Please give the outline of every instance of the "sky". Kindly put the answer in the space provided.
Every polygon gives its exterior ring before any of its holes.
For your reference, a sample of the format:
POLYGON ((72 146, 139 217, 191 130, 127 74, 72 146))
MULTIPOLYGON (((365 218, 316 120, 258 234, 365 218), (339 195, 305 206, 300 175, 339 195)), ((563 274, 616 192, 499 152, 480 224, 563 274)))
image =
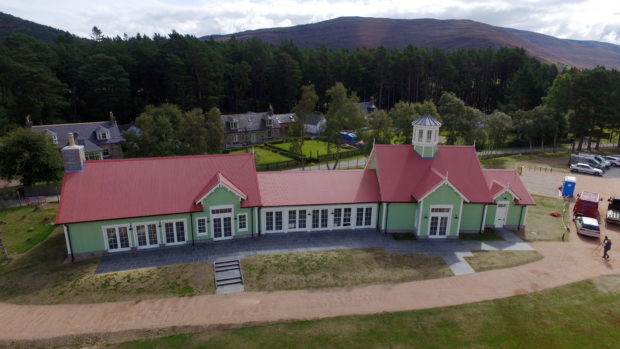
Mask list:
POLYGON ((83 37, 88 37, 93 26, 97 26, 106 36, 145 34, 167 34, 175 30, 180 33, 201 36, 213 34, 226 34, 253 29, 288 26, 317 22, 343 16, 354 16, 411 19, 415 18, 468 19, 493 25, 531 31, 563 38, 582 40, 594 40, 620 44, 620 0, 511 0, 395 0, 389 1, 313 0, 151 0, 1 0, 0 11, 19 17, 67 31, 83 37))

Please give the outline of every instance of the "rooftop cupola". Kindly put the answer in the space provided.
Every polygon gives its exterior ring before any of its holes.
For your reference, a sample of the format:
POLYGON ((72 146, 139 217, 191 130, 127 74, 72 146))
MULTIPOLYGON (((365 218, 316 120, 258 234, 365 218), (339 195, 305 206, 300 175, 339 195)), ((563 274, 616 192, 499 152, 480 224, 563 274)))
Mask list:
POLYGON ((423 159, 433 159, 438 149, 437 147, 439 135, 439 129, 442 124, 437 120, 427 113, 412 122, 413 130, 412 140, 413 150, 419 154, 423 159))

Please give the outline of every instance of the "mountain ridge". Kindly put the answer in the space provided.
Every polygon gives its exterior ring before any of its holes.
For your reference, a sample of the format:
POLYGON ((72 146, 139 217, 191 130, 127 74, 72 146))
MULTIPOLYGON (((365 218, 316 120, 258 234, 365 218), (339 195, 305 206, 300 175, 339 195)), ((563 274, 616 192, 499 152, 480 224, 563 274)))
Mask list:
POLYGON ((620 69, 620 46, 598 41, 583 41, 557 38, 552 36, 523 30, 494 26, 471 20, 456 19, 442 20, 429 18, 417 19, 399 19, 364 17, 341 17, 325 21, 288 27, 258 29, 225 35, 203 36, 203 39, 212 38, 217 41, 224 41, 233 37, 239 40, 247 40, 257 38, 275 45, 288 39, 300 47, 315 48, 324 45, 331 49, 342 49, 371 48, 382 46, 389 48, 403 48, 410 44, 417 46, 450 50, 455 49, 473 49, 496 48, 504 46, 523 48, 530 55, 546 63, 553 63, 581 68, 592 68, 598 65, 603 65, 609 68, 620 69))

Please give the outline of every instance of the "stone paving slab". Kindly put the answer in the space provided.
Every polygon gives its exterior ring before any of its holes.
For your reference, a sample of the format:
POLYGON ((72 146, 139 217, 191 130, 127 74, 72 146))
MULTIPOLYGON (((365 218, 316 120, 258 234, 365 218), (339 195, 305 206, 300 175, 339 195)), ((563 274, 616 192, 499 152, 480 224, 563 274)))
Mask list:
POLYGON ((174 247, 145 251, 110 254, 103 256, 95 273, 102 273, 201 261, 212 263, 218 259, 225 258, 237 258, 241 259, 248 255, 257 254, 264 254, 358 248, 384 247, 387 252, 398 253, 423 253, 444 258, 458 252, 466 252, 478 250, 532 250, 531 246, 525 243, 508 230, 499 230, 499 234, 504 237, 507 241, 468 241, 447 239, 443 240, 394 240, 390 235, 384 234, 376 230, 346 230, 348 231, 304 232, 282 234, 271 234, 253 238, 238 239, 174 247))

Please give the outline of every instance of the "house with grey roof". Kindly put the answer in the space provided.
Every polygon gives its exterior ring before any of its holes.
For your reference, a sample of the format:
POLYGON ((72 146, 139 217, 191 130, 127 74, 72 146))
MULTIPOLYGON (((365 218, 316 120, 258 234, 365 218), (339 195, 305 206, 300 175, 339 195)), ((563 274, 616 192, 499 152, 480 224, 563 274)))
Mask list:
POLYGON ((296 119, 296 115, 291 113, 283 114, 274 114, 271 108, 266 112, 261 113, 249 112, 241 114, 229 114, 221 116, 224 124, 225 137, 224 141, 226 148, 232 148, 264 143, 268 141, 278 139, 286 136, 288 128, 296 119))
POLYGON ((76 144, 84 146, 86 159, 92 160, 107 159, 117 159, 123 157, 121 145, 124 140, 115 119, 113 113, 110 113, 110 120, 99 122, 77 123, 46 125, 41 125, 33 126, 27 117, 26 126, 37 132, 45 132, 60 151, 64 147, 68 144, 69 133, 73 133, 76 144))
POLYGON ((372 101, 362 102, 358 103, 358 106, 363 115, 371 114, 373 112, 378 110, 379 109, 375 106, 373 101, 371 100, 372 101))
POLYGON ((327 122, 324 116, 320 114, 314 114, 307 117, 304 121, 304 126, 306 133, 313 135, 319 136, 326 128, 327 122))

